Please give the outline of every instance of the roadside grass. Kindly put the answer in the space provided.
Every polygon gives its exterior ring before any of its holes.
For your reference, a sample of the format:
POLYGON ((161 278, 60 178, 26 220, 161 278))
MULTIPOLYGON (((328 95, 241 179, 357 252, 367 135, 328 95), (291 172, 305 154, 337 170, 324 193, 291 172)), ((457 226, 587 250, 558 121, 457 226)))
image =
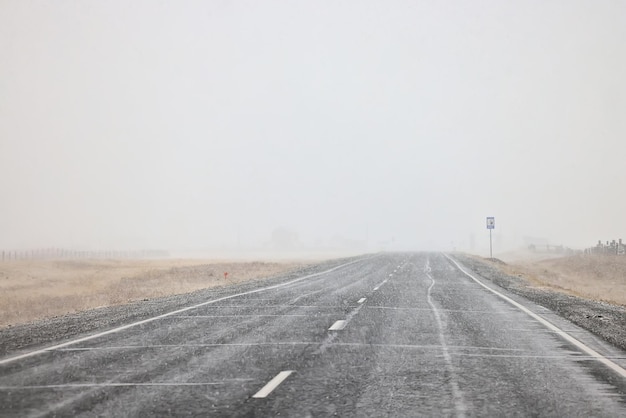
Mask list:
POLYGON ((203 260, 74 260, 52 261, 16 261, 0 263, 0 327, 30 322, 36 320, 99 307, 119 305, 135 301, 191 292, 196 290, 268 277, 301 267, 303 263, 289 262, 234 262, 203 260), (224 272, 228 272, 228 276, 224 278, 224 272))
POLYGON ((521 259, 510 260, 505 264, 485 260, 505 273, 525 279, 535 287, 544 287, 577 296, 618 305, 626 306, 626 257, 613 255, 576 255, 571 256, 538 260, 521 259))

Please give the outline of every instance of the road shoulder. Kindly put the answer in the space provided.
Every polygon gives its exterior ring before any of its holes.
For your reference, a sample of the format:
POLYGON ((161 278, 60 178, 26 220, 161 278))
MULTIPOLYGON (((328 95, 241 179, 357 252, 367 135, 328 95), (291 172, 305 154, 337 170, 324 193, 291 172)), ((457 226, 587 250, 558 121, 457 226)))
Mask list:
POLYGON ((526 298, 556 313, 562 317, 602 338, 602 339, 619 348, 626 350, 626 309, 621 306, 592 300, 555 291, 550 289, 534 287, 531 283, 523 278, 507 274, 493 265, 473 257, 462 254, 453 254, 454 258, 485 279, 512 293, 526 298))
POLYGON ((0 358, 4 358, 22 351, 37 349, 76 338, 118 327, 130 323, 156 316, 182 308, 226 296, 251 290, 260 287, 273 285, 323 271, 360 258, 365 256, 357 256, 348 258, 334 259, 309 265, 299 269, 267 278, 261 278, 233 285, 228 285, 200 290, 189 293, 144 300, 127 304, 100 308, 49 318, 15 326, 0 329, 0 358))

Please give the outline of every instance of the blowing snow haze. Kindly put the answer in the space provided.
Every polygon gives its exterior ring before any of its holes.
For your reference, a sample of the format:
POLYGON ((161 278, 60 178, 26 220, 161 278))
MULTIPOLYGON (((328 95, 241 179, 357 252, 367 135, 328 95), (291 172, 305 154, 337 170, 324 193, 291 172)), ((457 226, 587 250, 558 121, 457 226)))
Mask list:
POLYGON ((496 216, 495 244, 511 248, 523 245, 523 237, 541 237, 556 245, 591 246, 599 239, 626 238, 626 198, 624 191, 626 136, 626 2, 602 1, 431 2, 427 1, 335 1, 329 2, 227 1, 68 1, 38 2, 2 0, 0 10, 0 248, 172 249, 263 248, 272 240, 307 248, 343 246, 365 249, 440 249, 489 248, 485 216, 496 216))

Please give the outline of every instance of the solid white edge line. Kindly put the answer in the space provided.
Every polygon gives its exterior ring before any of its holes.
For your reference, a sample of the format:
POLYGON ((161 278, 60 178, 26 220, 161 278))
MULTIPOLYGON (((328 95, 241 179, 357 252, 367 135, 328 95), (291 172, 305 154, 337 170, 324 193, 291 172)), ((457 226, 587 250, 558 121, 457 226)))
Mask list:
POLYGON ((362 258, 335 267, 321 272, 312 274, 283 283, 219 298, 156 316, 105 331, 52 346, 32 351, 19 355, 0 360, 1 365, 37 355, 50 351, 98 338, 107 335, 112 334, 140 325, 148 323, 194 309, 211 304, 241 296, 257 293, 282 287, 308 279, 329 273, 349 265, 375 257, 377 256, 362 258))
POLYGON ((626 378, 626 370, 578 340, 573 337, 542 317, 536 314, 524 306, 503 294, 491 288, 483 283, 465 270, 451 257, 444 253, 443 255, 453 262, 459 270, 483 287, 511 304, 527 314, 539 322, 546 327, 594 358, 602 363, 617 373, 624 378, 626 378))
POLYGON ((357 303, 361 304, 365 302, 366 298, 364 297, 360 299, 359 300, 357 303))
POLYGON ((255 398, 265 398, 283 382, 289 375, 294 372, 290 370, 288 371, 282 371, 279 373, 271 380, 260 390, 256 394, 251 397, 255 398))
POLYGON ((328 329, 333 331, 338 330, 343 330, 347 324, 347 321, 345 320, 338 320, 328 329))

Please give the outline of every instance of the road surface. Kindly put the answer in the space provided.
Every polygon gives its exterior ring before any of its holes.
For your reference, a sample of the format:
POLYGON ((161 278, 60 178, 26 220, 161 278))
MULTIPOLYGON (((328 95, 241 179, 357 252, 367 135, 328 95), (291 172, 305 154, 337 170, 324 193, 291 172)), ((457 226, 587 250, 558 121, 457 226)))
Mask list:
POLYGON ((443 253, 387 253, 365 257, 323 272, 237 293, 236 287, 231 294, 150 319, 68 341, 60 341, 36 351, 22 351, 0 360, 0 415, 5 416, 343 416, 610 416, 626 416, 626 353, 608 345, 546 309, 509 294, 469 271, 465 272, 443 253))

